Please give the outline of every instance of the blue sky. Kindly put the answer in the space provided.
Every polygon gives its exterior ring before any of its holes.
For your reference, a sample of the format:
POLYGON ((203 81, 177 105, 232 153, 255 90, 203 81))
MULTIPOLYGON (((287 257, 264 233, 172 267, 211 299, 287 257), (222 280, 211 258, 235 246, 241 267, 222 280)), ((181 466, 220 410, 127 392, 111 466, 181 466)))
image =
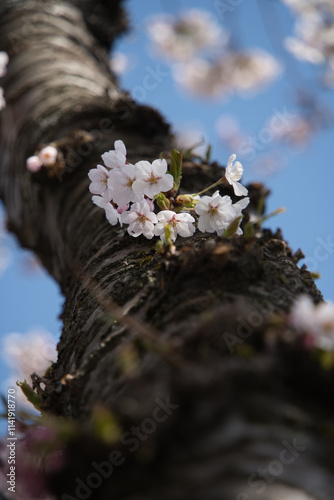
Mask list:
MULTIPOLYGON (((268 118, 276 112, 294 114, 298 111, 294 99, 296 88, 305 87, 309 93, 318 97, 327 111, 334 111, 334 94, 319 85, 319 71, 308 64, 298 62, 282 48, 282 37, 292 34, 293 18, 288 10, 278 2, 258 1, 243 1, 222 16, 217 5, 230 2, 209 2, 185 0, 145 1, 128 0, 127 5, 134 31, 116 44, 116 50, 127 54, 133 62, 133 69, 120 78, 121 84, 142 102, 157 107, 176 129, 195 125, 201 128, 206 138, 212 145, 212 158, 224 164, 231 153, 236 152, 227 150, 217 136, 216 123, 220 116, 226 114, 235 116, 247 134, 259 138, 262 151, 257 151, 254 159, 240 157, 245 170, 243 182, 257 181, 264 182, 272 192, 268 204, 268 212, 284 205, 287 212, 269 220, 265 225, 275 229, 281 226, 284 236, 294 251, 301 247, 306 256, 306 262, 311 271, 320 273, 321 277, 317 283, 326 300, 334 300, 334 284, 332 279, 334 267, 334 249, 330 246, 334 236, 330 215, 330 202, 332 195, 334 145, 332 127, 313 136, 306 150, 283 152, 282 166, 270 175, 262 175, 257 166, 260 155, 271 151, 272 145, 260 141, 268 118), (236 97, 228 101, 200 100, 177 88, 171 77, 169 67, 151 55, 148 39, 145 34, 146 16, 156 13, 166 12, 174 14, 180 9, 194 8, 205 8, 212 12, 223 26, 230 31, 233 43, 240 46, 257 47, 267 50, 277 58, 285 69, 283 75, 263 92, 251 99, 236 97), (149 91, 143 87, 143 79, 148 71, 157 71, 164 74, 154 89, 149 91)), ((58 287, 45 272, 27 273, 23 265, 28 253, 20 249, 13 236, 9 236, 1 243, 10 248, 12 255, 11 265, 0 277, 0 295, 1 313, 0 338, 10 332, 26 332, 33 327, 39 325, 48 330, 58 339, 61 331, 60 316, 62 300, 58 287)), ((6 378, 6 367, 0 364, 0 379, 6 378)))

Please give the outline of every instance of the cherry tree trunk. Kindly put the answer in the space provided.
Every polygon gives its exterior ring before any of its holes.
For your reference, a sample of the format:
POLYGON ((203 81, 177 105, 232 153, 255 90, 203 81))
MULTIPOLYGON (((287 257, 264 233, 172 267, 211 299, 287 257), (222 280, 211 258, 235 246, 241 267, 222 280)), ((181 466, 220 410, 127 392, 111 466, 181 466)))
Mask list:
MULTIPOLYGON (((121 138, 127 146, 129 162, 157 158, 161 152, 169 152, 174 142, 169 127, 157 110, 135 103, 119 86, 109 67, 108 52, 116 34, 126 29, 126 17, 118 0, 50 1, 7 0, 0 5, 0 46, 11 58, 3 84, 7 106, 1 114, 0 158, 1 178, 0 193, 8 214, 8 226, 24 247, 32 249, 61 288, 64 298, 63 329, 58 348, 58 359, 44 379, 33 376, 34 386, 40 397, 43 413, 76 422, 78 433, 67 445, 66 466, 48 475, 49 487, 56 498, 133 499, 283 499, 331 499, 334 488, 334 464, 332 458, 333 419, 329 416, 333 405, 333 372, 324 372, 311 354, 292 339, 278 334, 272 322, 273 314, 284 319, 297 295, 307 293, 317 302, 323 300, 308 270, 296 266, 302 252, 292 253, 279 232, 258 229, 254 236, 227 239, 196 233, 193 238, 178 241, 175 254, 157 254, 152 241, 129 236, 124 228, 109 225, 102 210, 92 204, 87 173, 101 161, 101 154, 113 148, 114 141, 121 138), (60 150, 59 165, 46 173, 28 174, 25 159, 50 142, 60 150), (110 433, 100 440, 90 431, 104 416, 110 433)), ((220 178, 224 172, 219 165, 185 161, 182 184, 185 192, 194 192, 220 178)), ((262 185, 250 185, 251 211, 267 193, 262 185)), ((232 196, 230 188, 221 191, 232 196)))

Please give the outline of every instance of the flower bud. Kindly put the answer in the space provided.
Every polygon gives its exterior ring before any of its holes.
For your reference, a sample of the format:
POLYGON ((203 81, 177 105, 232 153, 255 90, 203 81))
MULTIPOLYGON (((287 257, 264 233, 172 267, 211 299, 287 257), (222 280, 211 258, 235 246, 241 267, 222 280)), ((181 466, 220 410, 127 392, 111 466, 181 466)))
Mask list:
POLYGON ((30 172, 34 173, 40 170, 42 166, 42 163, 38 156, 30 156, 26 161, 26 167, 30 172))
POLYGON ((47 146, 40 151, 38 156, 43 165, 47 166, 52 165, 55 163, 57 158, 58 152, 56 148, 52 146, 47 146))

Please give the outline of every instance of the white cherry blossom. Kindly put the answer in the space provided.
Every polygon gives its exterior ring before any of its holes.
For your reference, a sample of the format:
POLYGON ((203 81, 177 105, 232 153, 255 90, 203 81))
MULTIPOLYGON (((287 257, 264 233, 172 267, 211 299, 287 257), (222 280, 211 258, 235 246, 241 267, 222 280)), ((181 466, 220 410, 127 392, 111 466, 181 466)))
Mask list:
POLYGON ((129 211, 121 213, 121 222, 128 224, 130 225, 127 230, 130 235, 134 237, 139 237, 142 233, 147 239, 152 239, 154 235, 154 226, 157 222, 157 217, 155 213, 151 212, 150 208, 144 199, 139 203, 134 203, 129 211))
POLYGON ((228 226, 231 221, 236 218, 236 211, 232 204, 232 199, 228 196, 221 197, 218 190, 211 196, 202 196, 195 207, 195 212, 199 215, 198 228, 201 232, 207 232, 211 233, 216 232, 221 234, 228 226))
POLYGON ((238 182, 241 178, 243 174, 243 168, 242 164, 238 161, 234 162, 236 158, 236 154, 233 154, 229 157, 225 173, 225 176, 228 182, 233 186, 234 192, 236 196, 244 196, 248 194, 248 190, 238 182))
POLYGON ((143 198, 143 194, 138 192, 138 195, 135 191, 133 187, 136 177, 135 166, 131 164, 125 164, 121 170, 114 170, 110 172, 109 177, 108 184, 109 188, 113 189, 113 201, 117 204, 121 206, 128 204, 130 202, 138 202, 143 198))
POLYGON ((152 164, 147 161, 140 161, 135 165, 136 179, 133 184, 133 191, 138 194, 145 194, 148 198, 152 198, 161 192, 166 192, 172 189, 174 180, 172 175, 167 173, 167 163, 165 159, 155 159, 152 164))
POLYGON ((104 195, 110 199, 107 201, 111 201, 111 196, 112 190, 108 185, 108 181, 110 172, 106 168, 101 165, 97 165, 97 168, 93 169, 89 171, 88 175, 91 181, 92 181, 89 187, 90 192, 94 194, 104 195))
POLYGON ((158 222, 155 227, 154 232, 155 236, 159 236, 164 243, 166 241, 165 234, 165 226, 168 225, 170 229, 171 233, 171 238, 174 242, 176 239, 178 234, 183 237, 189 237, 195 232, 195 228, 194 224, 195 220, 190 214, 186 213, 176 213, 172 211, 168 210, 164 210, 157 214, 157 218, 158 222))
POLYGON ((126 163, 126 157, 127 151, 124 142, 120 140, 116 140, 114 143, 114 150, 111 150, 101 155, 103 161, 106 167, 118 170, 123 168, 126 163))

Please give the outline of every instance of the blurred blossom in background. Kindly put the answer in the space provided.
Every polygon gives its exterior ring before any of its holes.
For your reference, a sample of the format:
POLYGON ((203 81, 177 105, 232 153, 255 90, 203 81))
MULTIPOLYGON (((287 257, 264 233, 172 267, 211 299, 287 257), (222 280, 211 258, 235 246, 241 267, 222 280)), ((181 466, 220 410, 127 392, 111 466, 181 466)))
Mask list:
POLYGON ((42 378, 45 372, 57 358, 56 347, 56 340, 51 333, 40 327, 37 327, 25 333, 10 333, 4 336, 1 340, 1 355, 2 361, 6 364, 8 369, 7 373, 8 377, 2 384, 1 388, 3 393, 7 393, 9 387, 16 387, 16 395, 19 407, 31 410, 33 409, 32 405, 27 401, 20 388, 16 386, 16 381, 22 382, 26 381, 30 385, 32 385, 30 374, 35 373, 42 378))
POLYGON ((211 52, 226 46, 228 35, 226 31, 222 29, 216 18, 208 11, 204 10, 190 9, 175 16, 162 14, 148 18, 146 24, 147 28, 147 32, 152 42, 152 53, 158 57, 163 57, 172 61, 187 61, 200 53, 211 52))
POLYGON ((228 43, 230 36, 228 32, 222 29, 217 19, 208 11, 192 9, 175 17, 168 15, 149 18, 147 22, 147 31, 153 45, 152 50, 153 55, 165 57, 172 65, 172 74, 175 81, 187 91, 191 91, 195 95, 214 98, 219 98, 233 95, 234 92, 251 96, 280 75, 281 68, 278 62, 269 54, 262 50, 233 50, 228 43))
POLYGON ((110 61, 110 66, 112 71, 118 76, 119 76, 123 75, 126 71, 130 70, 132 65, 131 64, 130 58, 125 54, 121 52, 116 52, 111 56, 110 61))
POLYGON ((297 59, 319 65, 322 64, 325 66, 324 83, 329 86, 334 86, 334 2, 331 0, 281 0, 296 14, 296 20, 294 30, 294 36, 285 38, 285 46, 297 59))

